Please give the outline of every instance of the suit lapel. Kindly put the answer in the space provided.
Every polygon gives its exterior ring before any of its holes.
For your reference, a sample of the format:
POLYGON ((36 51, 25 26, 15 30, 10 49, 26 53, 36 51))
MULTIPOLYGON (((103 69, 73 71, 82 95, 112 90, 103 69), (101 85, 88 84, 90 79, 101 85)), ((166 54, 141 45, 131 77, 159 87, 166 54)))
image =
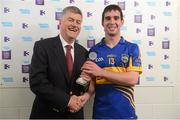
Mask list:
POLYGON ((63 70, 65 77, 68 83, 68 78, 69 80, 68 76, 66 64, 66 61, 64 52, 62 44, 58 35, 56 38, 56 41, 54 43, 54 47, 55 47, 54 51, 56 55, 56 57, 59 62, 58 63, 60 64, 60 68, 63 70))

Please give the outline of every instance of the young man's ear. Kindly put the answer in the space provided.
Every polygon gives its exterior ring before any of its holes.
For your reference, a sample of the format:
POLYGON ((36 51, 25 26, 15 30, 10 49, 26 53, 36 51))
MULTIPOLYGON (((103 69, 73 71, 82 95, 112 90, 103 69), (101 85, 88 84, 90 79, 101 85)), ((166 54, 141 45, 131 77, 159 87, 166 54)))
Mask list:
POLYGON ((124 24, 124 19, 120 21, 122 21, 122 24, 124 24))
POLYGON ((101 25, 104 27, 103 21, 102 20, 101 25))

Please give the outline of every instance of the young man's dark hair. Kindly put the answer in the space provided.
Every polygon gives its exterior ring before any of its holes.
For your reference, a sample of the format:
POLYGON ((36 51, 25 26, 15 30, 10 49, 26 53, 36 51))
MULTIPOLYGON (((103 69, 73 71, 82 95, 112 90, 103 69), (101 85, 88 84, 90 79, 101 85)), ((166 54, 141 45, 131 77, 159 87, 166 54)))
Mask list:
POLYGON ((116 11, 116 10, 120 12, 120 16, 121 18, 119 19, 123 20, 123 16, 122 9, 117 5, 113 4, 111 5, 110 5, 106 7, 105 8, 102 14, 102 23, 104 20, 104 16, 106 12, 109 12, 113 10, 116 11))

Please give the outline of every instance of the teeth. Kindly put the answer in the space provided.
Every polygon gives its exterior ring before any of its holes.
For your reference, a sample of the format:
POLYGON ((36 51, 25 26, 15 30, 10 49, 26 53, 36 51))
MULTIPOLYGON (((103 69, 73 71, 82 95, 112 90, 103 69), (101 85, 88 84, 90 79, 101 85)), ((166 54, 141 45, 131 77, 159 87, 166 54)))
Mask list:
POLYGON ((108 28, 111 30, 115 30, 115 28, 113 27, 108 28))
POLYGON ((68 29, 71 31, 76 32, 79 30, 75 27, 69 27, 68 29))
POLYGON ((70 31, 77 32, 79 30, 75 29, 69 29, 70 31))

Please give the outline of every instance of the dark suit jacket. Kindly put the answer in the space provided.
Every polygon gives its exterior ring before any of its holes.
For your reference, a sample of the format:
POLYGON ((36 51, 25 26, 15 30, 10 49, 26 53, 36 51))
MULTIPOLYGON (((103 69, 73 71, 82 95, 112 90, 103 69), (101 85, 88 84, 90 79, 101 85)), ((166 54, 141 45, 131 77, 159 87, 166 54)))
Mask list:
POLYGON ((83 118, 83 112, 82 108, 79 112, 75 113, 72 113, 68 112, 67 107, 70 97, 70 92, 72 92, 76 95, 80 95, 80 94, 82 90, 80 86, 75 83, 75 81, 79 76, 81 72, 81 68, 83 64, 86 60, 87 56, 88 53, 86 49, 80 45, 76 43, 75 42, 74 49, 74 63, 72 76, 70 79, 68 76, 64 51, 59 36, 51 38, 50 38, 38 41, 35 43, 30 69, 30 87, 32 91, 36 96, 33 105, 31 113, 30 118, 62 118, 66 119, 71 118, 83 118))

